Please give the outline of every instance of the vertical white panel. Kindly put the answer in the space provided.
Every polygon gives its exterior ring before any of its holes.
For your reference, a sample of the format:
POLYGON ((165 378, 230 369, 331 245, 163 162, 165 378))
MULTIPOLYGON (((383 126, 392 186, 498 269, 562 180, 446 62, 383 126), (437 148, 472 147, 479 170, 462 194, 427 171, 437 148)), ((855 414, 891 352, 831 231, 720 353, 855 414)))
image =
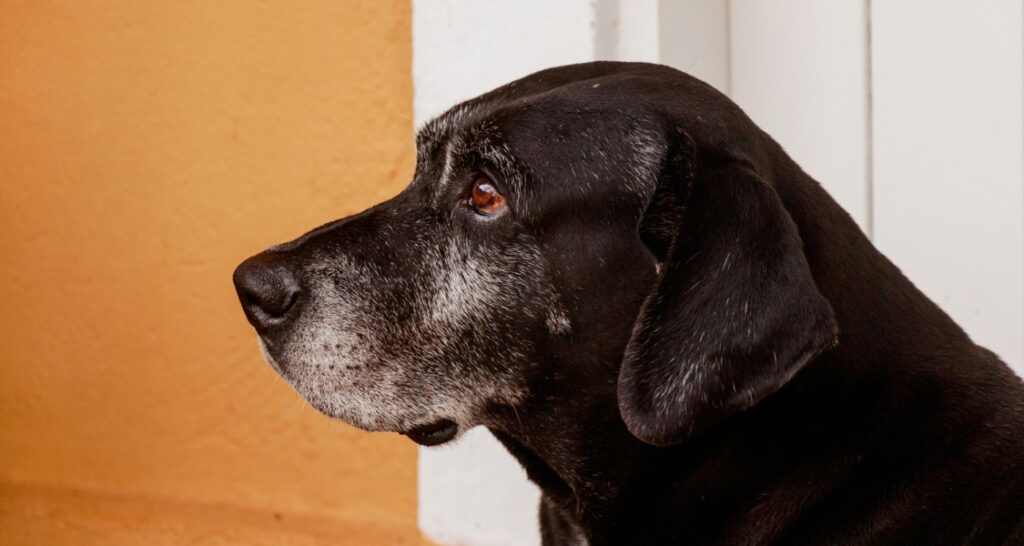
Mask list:
POLYGON ((1022 3, 1018 0, 872 2, 872 23, 875 238, 878 246, 924 291, 956 319, 976 342, 993 350, 1021 372, 1024 368, 1024 190, 1022 94, 1022 3))
MULTIPOLYGON (((450 0, 413 0, 413 33, 414 109, 417 126, 459 102, 537 70, 559 65, 593 60, 599 42, 597 13, 591 0, 496 0, 485 2, 450 0)), ((540 492, 527 480, 521 467, 485 429, 479 428, 466 433, 456 445, 419 449, 419 528, 437 543, 494 546, 539 544, 537 513, 540 492)))
POLYGON ((659 44, 660 62, 688 73, 708 83, 727 95, 730 91, 729 0, 662 0, 659 7, 659 44))
POLYGON ((597 58, 659 63, 668 65, 693 75, 727 93, 729 86, 728 0, 604 0, 595 2, 598 16, 597 58))
POLYGON ((865 230, 870 231, 869 190, 868 42, 866 0, 778 0, 770 2, 735 0, 730 3, 731 96, 757 124, 777 140, 805 171, 819 181, 865 230))
POLYGON ((414 109, 417 125, 442 112, 456 103, 543 68, 593 60, 595 53, 595 4, 588 0, 566 0, 555 3, 542 0, 490 0, 486 2, 451 0, 413 0, 413 49, 414 109))
POLYGON ((659 59, 659 6, 662 2, 658 0, 622 0, 616 4, 618 23, 614 33, 614 38, 617 42, 617 48, 614 58, 625 61, 656 62, 665 62, 659 59))

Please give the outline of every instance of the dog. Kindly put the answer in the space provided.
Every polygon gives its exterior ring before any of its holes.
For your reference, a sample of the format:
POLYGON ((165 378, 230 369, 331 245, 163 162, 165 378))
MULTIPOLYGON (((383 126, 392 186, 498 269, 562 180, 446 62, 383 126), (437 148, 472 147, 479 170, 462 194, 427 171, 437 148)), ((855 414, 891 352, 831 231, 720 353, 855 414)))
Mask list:
POLYGON ((693 77, 664 66, 640 63, 593 62, 543 70, 458 105, 418 130, 416 170, 408 187, 390 200, 247 259, 233 274, 238 295, 270 365, 319 411, 367 431, 396 431, 425 446, 444 444, 473 426, 484 425, 501 441, 542 491, 540 520, 544 545, 763 544, 1024 544, 1024 384, 996 355, 977 345, 870 243, 847 213, 729 99, 693 77))

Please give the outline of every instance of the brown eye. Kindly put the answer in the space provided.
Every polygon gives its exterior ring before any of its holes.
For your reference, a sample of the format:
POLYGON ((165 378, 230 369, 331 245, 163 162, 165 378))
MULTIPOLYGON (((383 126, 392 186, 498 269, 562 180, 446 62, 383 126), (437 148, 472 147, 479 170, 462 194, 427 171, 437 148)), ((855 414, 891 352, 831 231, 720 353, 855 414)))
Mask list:
POLYGON ((502 210, 506 204, 506 198, 501 194, 497 190, 489 179, 485 177, 478 177, 472 187, 469 199, 469 203, 475 211, 481 214, 493 214, 502 210))

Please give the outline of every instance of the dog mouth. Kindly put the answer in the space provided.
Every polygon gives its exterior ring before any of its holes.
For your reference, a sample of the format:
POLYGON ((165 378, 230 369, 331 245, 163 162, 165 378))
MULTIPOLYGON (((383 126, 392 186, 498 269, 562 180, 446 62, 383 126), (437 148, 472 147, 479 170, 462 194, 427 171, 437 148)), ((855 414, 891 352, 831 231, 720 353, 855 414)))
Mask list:
MULTIPOLYGON (((397 431, 422 446, 437 446, 448 442, 455 438, 460 430, 458 424, 448 419, 441 419, 428 424, 416 426, 407 430, 397 431)), ((287 380, 291 380, 281 365, 271 352, 271 343, 258 335, 258 345, 264 359, 277 373, 287 380)), ((367 431, 378 431, 387 430, 387 428, 357 423, 342 416, 306 396, 307 401, 316 409, 327 416, 345 421, 352 425, 367 431)))
POLYGON ((430 424, 418 426, 401 433, 418 444, 424 446, 436 446, 447 442, 453 439, 458 433, 458 426, 454 421, 443 419, 430 424))

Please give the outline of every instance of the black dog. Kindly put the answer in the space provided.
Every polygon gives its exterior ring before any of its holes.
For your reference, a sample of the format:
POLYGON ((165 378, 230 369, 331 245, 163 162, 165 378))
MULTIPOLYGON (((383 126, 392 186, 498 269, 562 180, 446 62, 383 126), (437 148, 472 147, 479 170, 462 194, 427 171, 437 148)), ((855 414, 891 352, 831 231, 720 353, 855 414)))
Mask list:
POLYGON ((419 131, 415 179, 397 198, 248 259, 235 273, 235 286, 271 364, 319 410, 367 430, 398 431, 425 445, 444 443, 471 426, 485 424, 516 457, 543 491, 541 521, 545 544, 1024 544, 1024 385, 999 358, 977 345, 873 247, 846 213, 731 101, 703 83, 665 66, 601 62, 544 70, 455 107, 419 131))

